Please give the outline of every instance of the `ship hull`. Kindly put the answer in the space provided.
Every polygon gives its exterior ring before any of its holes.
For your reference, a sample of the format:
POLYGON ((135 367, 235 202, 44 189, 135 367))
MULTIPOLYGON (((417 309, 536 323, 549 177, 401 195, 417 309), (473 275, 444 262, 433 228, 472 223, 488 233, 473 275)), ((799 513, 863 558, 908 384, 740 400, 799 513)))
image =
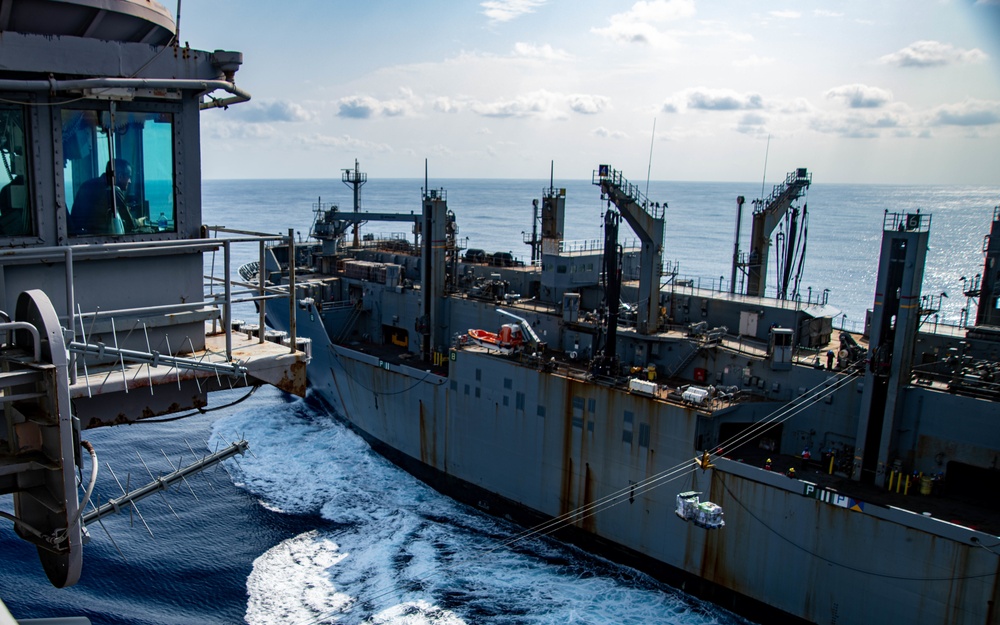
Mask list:
POLYGON ((810 484, 738 462, 718 459, 715 469, 673 472, 676 466, 693 466, 698 420, 711 418, 694 407, 670 404, 621 389, 597 385, 474 350, 455 350, 446 375, 381 359, 360 349, 331 343, 317 314, 311 323, 299 316, 299 328, 315 342, 311 385, 378 453, 445 494, 530 528, 580 509, 588 511, 562 526, 556 536, 649 573, 689 593, 756 620, 786 622, 995 623, 997 556, 977 545, 997 542, 990 536, 907 512, 849 499, 810 484), (673 513, 676 493, 693 489, 725 508, 726 528, 712 532, 683 521, 673 513))

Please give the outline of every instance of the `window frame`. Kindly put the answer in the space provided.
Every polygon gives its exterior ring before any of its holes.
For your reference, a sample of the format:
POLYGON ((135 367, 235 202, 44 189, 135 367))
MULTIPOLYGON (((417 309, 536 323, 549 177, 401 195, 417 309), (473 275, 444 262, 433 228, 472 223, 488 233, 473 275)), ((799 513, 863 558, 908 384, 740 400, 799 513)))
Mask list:
MULTIPOLYGON (((110 112, 110 101, 87 99, 52 107, 53 143, 55 150, 53 166, 55 175, 59 232, 60 238, 73 244, 112 241, 120 242, 169 239, 178 238, 182 227, 184 209, 181 188, 182 167, 181 162, 184 110, 181 102, 115 101, 116 113, 169 114, 171 130, 170 139, 171 193, 173 200, 172 229, 154 232, 132 232, 121 234, 89 233, 72 234, 69 219, 70 214, 65 174, 66 158, 63 152, 63 112, 76 110, 110 112)), ((103 166, 98 165, 98 175, 103 174, 103 166)), ((155 220, 151 213, 150 219, 155 220)))

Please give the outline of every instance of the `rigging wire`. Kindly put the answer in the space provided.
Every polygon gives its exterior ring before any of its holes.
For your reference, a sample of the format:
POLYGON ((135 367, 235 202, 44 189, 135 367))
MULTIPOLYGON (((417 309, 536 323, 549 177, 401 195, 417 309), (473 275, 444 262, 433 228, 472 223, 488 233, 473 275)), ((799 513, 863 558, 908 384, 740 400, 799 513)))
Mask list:
MULTIPOLYGON (((533 528, 528 529, 500 546, 506 546, 538 534, 548 534, 618 504, 627 497, 642 494, 697 470, 697 466, 686 463, 681 463, 672 467, 575 510, 571 511, 533 528)), ((804 402, 787 404, 777 411, 746 431, 717 447, 718 451, 709 454, 709 459, 717 458, 740 447, 768 429, 782 423, 847 385, 855 377, 851 374, 844 377, 834 385, 827 385, 825 381, 797 399, 801 399, 816 390, 816 395, 804 402)))
MULTIPOLYGON (((996 571, 981 574, 939 577, 931 577, 896 575, 874 572, 833 560, 794 542, 787 536, 770 526, 761 518, 750 510, 743 502, 739 500, 722 478, 718 476, 719 481, 730 496, 744 511, 763 526, 770 532, 788 544, 812 557, 834 566, 862 574, 881 578, 908 581, 922 581, 926 582, 951 581, 982 578, 996 576, 996 571)), ((974 544, 979 542, 976 537, 971 537, 974 544)))

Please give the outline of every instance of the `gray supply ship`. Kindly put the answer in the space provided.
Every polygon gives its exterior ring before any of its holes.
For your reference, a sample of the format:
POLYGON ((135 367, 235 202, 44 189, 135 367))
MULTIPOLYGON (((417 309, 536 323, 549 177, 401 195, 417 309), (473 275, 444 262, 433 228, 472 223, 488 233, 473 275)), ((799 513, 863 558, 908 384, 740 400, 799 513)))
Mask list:
MULTIPOLYGON (((264 260, 239 269, 246 284, 281 295, 293 284, 297 330, 313 344, 309 383, 378 451, 444 493, 532 528, 526 534, 551 533, 645 570, 689 592, 750 617, 770 622, 964 624, 1000 623, 998 485, 1000 370, 1000 212, 995 212, 981 281, 966 293, 980 302, 974 326, 927 331, 920 323, 935 311, 920 291, 932 215, 885 213, 874 306, 863 335, 834 330, 835 309, 826 301, 796 293, 804 242, 794 232, 805 215, 797 204, 813 180, 800 168, 753 205, 750 252, 734 249, 730 292, 701 289, 663 270, 665 207, 650 201, 619 172, 603 164, 591 177, 606 203, 603 243, 576 246, 564 241, 565 192, 550 185, 533 208, 530 263, 519 263, 509 254, 462 247, 444 189, 423 188, 421 210, 361 213, 357 196, 367 177, 356 165, 342 176, 354 190, 354 211, 317 204, 312 244, 270 246, 264 260), (359 230, 361 224, 404 223, 414 237, 384 238, 359 230), (623 220, 639 241, 628 248, 618 242, 623 220), (767 284, 769 256, 779 256, 776 288, 767 284), (783 245, 770 243, 780 222, 783 245)), ((269 325, 288 330, 290 309, 281 299, 263 300, 269 325)))
MULTIPOLYGON (((84 440, 86 429, 207 409, 212 391, 269 384, 304 396, 307 356, 295 340, 286 345, 230 332, 231 306, 241 298, 222 277, 204 277, 209 258, 229 270, 232 248, 245 240, 251 258, 263 241, 253 236, 223 241, 208 236, 201 215, 200 117, 202 110, 229 106, 250 99, 233 81, 243 59, 238 52, 194 50, 178 44, 173 17, 159 4, 145 0, 6 0, 0 4, 0 339, 0 494, 13 494, 13 513, 0 511, 5 526, 36 546, 42 567, 55 587, 71 586, 81 578, 88 524, 134 505, 135 501, 248 448, 243 440, 108 501, 94 492, 101 450, 84 440)), ((0 623, 11 618, 0 602, 0 623)))

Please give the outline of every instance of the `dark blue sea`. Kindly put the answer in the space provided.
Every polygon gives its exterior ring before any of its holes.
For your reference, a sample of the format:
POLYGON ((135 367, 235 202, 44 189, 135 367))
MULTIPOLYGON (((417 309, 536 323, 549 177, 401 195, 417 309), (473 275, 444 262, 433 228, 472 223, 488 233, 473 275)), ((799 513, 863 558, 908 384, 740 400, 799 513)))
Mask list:
MULTIPOLYGON (((519 529, 450 501, 390 465, 329 415, 325 406, 312 398, 298 399, 265 387, 247 399, 245 390, 212 395, 213 412, 165 424, 137 424, 84 432, 100 454, 102 469, 95 495, 104 500, 121 494, 107 464, 123 484, 139 485, 149 480, 143 462, 156 474, 235 439, 246 436, 255 452, 172 488, 166 498, 154 497, 138 503, 143 519, 123 513, 91 527, 81 583, 65 590, 50 588, 32 547, 15 537, 9 523, 0 524, 0 595, 16 618, 83 615, 100 624, 231 623, 557 624, 660 623, 673 625, 734 624, 746 621, 632 571, 543 538, 509 548, 500 544, 519 529)), ((933 214, 924 292, 942 301, 936 323, 954 323, 975 306, 961 292, 982 268, 982 243, 1000 195, 999 187, 829 185, 817 178, 804 200, 809 214, 807 257, 799 287, 802 299, 825 297, 842 312, 836 325, 857 326, 871 304, 884 211, 933 214)), ((668 202, 665 258, 702 286, 729 286, 737 196, 760 197, 760 183, 651 182, 647 194, 653 201, 668 202)), ((203 195, 204 223, 274 233, 295 229, 305 238, 318 201, 350 209, 350 191, 335 172, 332 180, 206 181, 203 195)), ((531 203, 549 184, 548 180, 431 180, 431 188, 444 188, 466 245, 528 257, 523 234, 531 231, 531 203)), ((555 180, 555 186, 567 188, 567 240, 598 240, 604 204, 589 181, 555 180)), ((361 191, 364 211, 419 211, 422 180, 379 179, 375 171, 361 191)), ((222 259, 208 259, 205 272, 219 273, 222 259)), ((749 235, 749 203, 743 229, 744 249, 749 235)), ((0 497, 0 509, 11 510, 11 497, 0 497)), ((252 249, 232 265, 252 258, 252 249)))

